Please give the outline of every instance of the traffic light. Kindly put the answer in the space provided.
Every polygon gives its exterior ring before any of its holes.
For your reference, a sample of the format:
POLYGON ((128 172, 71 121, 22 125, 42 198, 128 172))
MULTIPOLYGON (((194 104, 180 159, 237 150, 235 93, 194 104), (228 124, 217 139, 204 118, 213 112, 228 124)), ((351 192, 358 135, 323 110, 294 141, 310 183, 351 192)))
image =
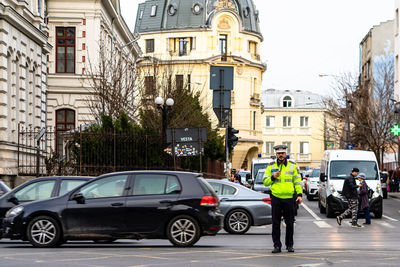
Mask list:
POLYGON ((233 149, 237 144, 239 138, 234 134, 238 134, 239 132, 239 130, 237 130, 229 126, 227 130, 228 130, 227 135, 227 141, 229 153, 232 153, 233 149))

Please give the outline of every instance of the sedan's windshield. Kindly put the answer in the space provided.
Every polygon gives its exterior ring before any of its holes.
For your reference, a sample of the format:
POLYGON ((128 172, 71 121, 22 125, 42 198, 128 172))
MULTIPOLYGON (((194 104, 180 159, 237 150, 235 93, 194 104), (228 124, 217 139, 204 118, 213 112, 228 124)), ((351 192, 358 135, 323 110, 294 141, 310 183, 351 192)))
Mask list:
POLYGON ((264 175, 265 169, 260 169, 260 170, 257 174, 256 181, 255 179, 255 184, 263 184, 263 183, 262 179, 264 175))
POLYGON ((365 173, 367 181, 368 180, 373 180, 378 179, 378 170, 376 162, 372 161, 355 161, 351 160, 353 161, 332 161, 330 165, 330 178, 333 179, 344 179, 347 177, 346 176, 350 175, 352 169, 357 167, 360 171, 360 173, 365 173))
POLYGON ((258 164, 254 164, 253 168, 252 172, 253 170, 253 173, 254 177, 255 177, 260 169, 266 169, 266 168, 268 164, 269 163, 256 163, 258 164))

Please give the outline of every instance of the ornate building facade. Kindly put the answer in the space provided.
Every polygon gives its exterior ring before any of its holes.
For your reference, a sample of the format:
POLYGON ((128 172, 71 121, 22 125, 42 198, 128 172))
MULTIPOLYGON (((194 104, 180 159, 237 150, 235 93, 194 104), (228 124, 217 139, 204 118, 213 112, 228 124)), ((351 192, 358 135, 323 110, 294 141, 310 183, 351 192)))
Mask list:
MULTIPOLYGON (((267 69, 260 59, 260 44, 263 39, 259 27, 258 11, 251 0, 148 0, 139 5, 136 21, 135 30, 141 37, 138 42, 144 53, 139 65, 145 75, 145 91, 151 92, 155 88, 161 88, 154 85, 164 69, 173 66, 174 70, 172 80, 179 87, 200 92, 201 96, 203 109, 208 111, 214 125, 218 125, 218 119, 212 110, 213 96, 210 80, 215 76, 224 75, 232 80, 233 84, 230 93, 231 122, 233 127, 239 131, 239 143, 234 149, 232 161, 232 168, 250 167, 252 158, 261 153, 262 145, 262 134, 260 121, 261 113, 261 90, 262 74, 267 69), (219 69, 219 73, 212 72, 219 69), (221 70, 226 72, 221 75, 221 70)), ((226 83, 219 86, 227 86, 226 83)))

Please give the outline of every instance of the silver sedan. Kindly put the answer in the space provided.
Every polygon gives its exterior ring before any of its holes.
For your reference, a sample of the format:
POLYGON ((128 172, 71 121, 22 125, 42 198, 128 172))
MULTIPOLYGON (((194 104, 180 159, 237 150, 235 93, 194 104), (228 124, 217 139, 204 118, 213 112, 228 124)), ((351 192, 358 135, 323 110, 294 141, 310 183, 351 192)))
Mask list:
POLYGON ((218 195, 220 202, 220 209, 224 216, 224 228, 228 233, 235 234, 244 234, 249 230, 251 226, 257 226, 270 224, 272 223, 271 200, 269 195, 253 191, 237 183, 234 183, 227 180, 219 180, 207 179, 208 183, 212 186, 218 195))

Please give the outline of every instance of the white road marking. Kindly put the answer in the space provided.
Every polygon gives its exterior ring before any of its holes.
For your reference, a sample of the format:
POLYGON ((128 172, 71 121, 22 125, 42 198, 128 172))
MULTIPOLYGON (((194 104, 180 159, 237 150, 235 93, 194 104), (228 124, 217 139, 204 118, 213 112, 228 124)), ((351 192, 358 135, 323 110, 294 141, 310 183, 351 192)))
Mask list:
POLYGON ((390 223, 384 222, 376 222, 379 224, 386 227, 391 228, 396 228, 394 226, 389 224, 390 223))
MULTIPOLYGON (((400 221, 398 220, 385 215, 382 216, 382 217, 387 219, 391 221, 400 221)), ((399 212, 400 212, 400 211, 399 210, 399 212)))
POLYGON ((319 220, 312 222, 315 224, 320 228, 331 228, 333 227, 326 222, 324 221, 317 221, 319 220))
POLYGON ((308 211, 317 221, 321 221, 322 219, 317 215, 303 202, 301 205, 307 210, 305 211, 308 211))

